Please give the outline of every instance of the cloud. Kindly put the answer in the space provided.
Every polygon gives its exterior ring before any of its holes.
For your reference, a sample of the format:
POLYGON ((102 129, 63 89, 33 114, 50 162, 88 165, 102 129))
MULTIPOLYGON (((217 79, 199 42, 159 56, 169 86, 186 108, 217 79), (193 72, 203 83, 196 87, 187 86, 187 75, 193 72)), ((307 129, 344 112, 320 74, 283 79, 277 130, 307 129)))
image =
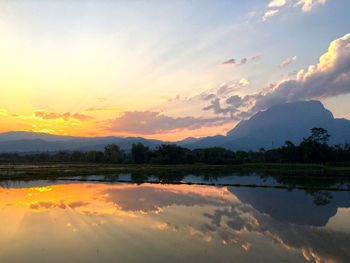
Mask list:
POLYGON ((226 100, 226 104, 227 103, 235 107, 240 107, 242 105, 243 101, 241 97, 237 95, 235 95, 230 97, 226 100))
POLYGON ((234 59, 230 59, 221 63, 224 64, 235 64, 236 62, 236 60, 234 59))
POLYGON ((265 21, 271 17, 275 15, 280 11, 276 9, 273 9, 271 10, 266 11, 262 19, 264 21, 265 21))
POLYGON ((257 55, 258 56, 254 56, 250 59, 254 62, 257 62, 261 60, 261 56, 257 55))
POLYGON ((164 115, 160 112, 146 111, 126 111, 120 116, 115 119, 108 122, 109 128, 107 128, 111 131, 118 132, 126 132, 138 134, 154 134, 167 132, 175 130, 184 129, 188 129, 192 130, 204 127, 219 126, 230 120, 227 118, 206 118, 184 117, 177 117, 177 118, 164 115))
POLYGON ((287 0, 271 0, 268 5, 268 10, 265 12, 263 18, 262 16, 262 21, 265 21, 271 17, 275 15, 280 11, 282 7, 287 6, 287 8, 293 7, 297 7, 301 6, 301 9, 303 13, 309 12, 310 11, 315 7, 319 5, 324 4, 328 1, 326 0, 296 0, 295 4, 286 4, 291 1, 287 0))
POLYGON ((57 119, 61 117, 62 116, 55 114, 57 113, 49 112, 36 112, 34 113, 35 117, 41 117, 41 118, 46 120, 51 119, 57 119))
POLYGON ((217 93, 218 96, 223 95, 225 95, 230 93, 235 90, 239 88, 235 84, 231 85, 223 84, 225 85, 222 85, 218 88, 217 93))
POLYGON ((61 117, 63 120, 68 121, 71 115, 68 111, 67 113, 62 114, 61 117))
POLYGON ((246 64, 247 60, 247 58, 242 58, 240 64, 241 65, 242 65, 246 64))
POLYGON ((66 203, 65 205, 64 200, 61 200, 57 202, 49 201, 36 201, 32 203, 30 203, 29 208, 34 210, 45 209, 53 208, 57 207, 63 209, 67 208, 66 207, 66 203))
MULTIPOLYGON (((244 96, 243 98, 237 95, 234 95, 226 99, 218 96, 209 102, 211 104, 201 109, 205 111, 211 110, 216 114, 221 114, 225 115, 230 114, 232 119, 237 120, 246 118, 256 113, 257 111, 264 110, 276 104, 288 102, 318 99, 323 99, 334 96, 350 93, 350 33, 331 42, 329 46, 328 51, 321 56, 317 65, 310 65, 306 71, 301 70, 296 74, 296 78, 284 80, 276 84, 269 85, 264 91, 244 96)), ((284 61, 281 65, 287 65, 296 59, 296 57, 284 61)))
POLYGON ((241 78, 239 82, 240 85, 242 86, 246 86, 250 84, 249 80, 246 78, 241 78))
POLYGON ((115 108, 101 107, 95 107, 97 108, 91 107, 93 108, 89 108, 84 111, 89 112, 116 112, 118 113, 123 112, 123 109, 119 108, 115 108))
POLYGON ((71 117, 78 120, 83 121, 90 119, 92 119, 92 117, 87 115, 76 113, 71 116, 71 117))
MULTIPOLYGON (((239 88, 244 87, 250 84, 249 79, 242 77, 237 83, 230 85, 224 84, 220 86, 220 87, 216 89, 216 95, 212 93, 208 94, 203 92, 201 98, 205 101, 211 100, 209 105, 202 108, 202 110, 207 111, 212 111, 216 114, 228 115, 229 113, 231 119, 236 120, 240 111, 237 107, 245 106, 248 101, 249 96, 245 96, 244 99, 237 95, 231 96, 230 95, 234 92, 238 90, 239 88), (226 96, 230 96, 229 98, 226 96)), ((215 93, 215 90, 210 91, 215 93)))
POLYGON ((237 64, 236 59, 232 58, 232 59, 227 60, 221 63, 223 65, 231 65, 229 64, 239 66, 246 64, 248 60, 247 58, 242 58, 240 61, 240 63, 238 63, 237 64))
POLYGON ((210 105, 203 108, 202 110, 206 111, 213 110, 214 113, 217 114, 223 114, 225 115, 230 114, 231 119, 234 119, 234 112, 235 114, 238 110, 237 111, 236 107, 230 106, 226 107, 222 107, 219 98, 215 98, 217 99, 212 100, 210 105))
POLYGON ((285 59, 280 65, 279 63, 279 67, 281 68, 285 67, 294 61, 296 61, 296 56, 293 56, 295 57, 285 59))
POLYGON ((36 111, 35 113, 34 111, 34 116, 37 117, 41 118, 44 120, 48 120, 63 119, 64 121, 68 121, 72 118, 77 120, 84 121, 90 119, 92 119, 92 117, 87 115, 77 113, 73 114, 72 114, 69 112, 68 112, 61 114, 56 113, 47 111, 36 111))
POLYGON ((205 95, 207 94, 204 95, 203 93, 203 100, 208 100, 216 98, 216 95, 215 94, 211 94, 205 95))
POLYGON ((318 99, 322 99, 343 94, 350 93, 350 34, 346 34, 346 35, 333 41, 329 46, 328 51, 319 58, 319 64, 309 66, 307 71, 301 70, 298 72, 295 80, 286 80, 276 84, 274 88, 265 94, 261 93, 252 95, 256 99, 254 110, 266 109, 274 104, 301 100, 318 99))
POLYGON ((285 0, 272 0, 268 5, 268 7, 272 8, 275 7, 281 7, 285 5, 287 1, 285 0))
POLYGON ((157 224, 152 226, 152 228, 161 230, 165 230, 169 229, 170 225, 169 223, 159 223, 157 224))
POLYGON ((68 204, 69 207, 74 209, 75 208, 86 206, 90 203, 89 202, 83 201, 75 201, 68 204))
POLYGON ((294 5, 299 6, 301 6, 302 12, 308 12, 316 6, 321 4, 325 4, 327 0, 300 0, 294 5))
POLYGON ((160 211, 162 208, 174 205, 180 206, 179 205, 188 207, 196 205, 198 206, 205 205, 215 205, 228 203, 224 195, 219 197, 215 191, 206 195, 202 193, 208 189, 204 188, 202 189, 197 187, 197 192, 191 188, 187 189, 186 187, 181 189, 173 186, 164 188, 165 187, 160 186, 142 185, 144 186, 132 187, 114 187, 107 189, 102 192, 106 201, 111 202, 115 204, 124 211, 140 212, 147 213, 160 211))

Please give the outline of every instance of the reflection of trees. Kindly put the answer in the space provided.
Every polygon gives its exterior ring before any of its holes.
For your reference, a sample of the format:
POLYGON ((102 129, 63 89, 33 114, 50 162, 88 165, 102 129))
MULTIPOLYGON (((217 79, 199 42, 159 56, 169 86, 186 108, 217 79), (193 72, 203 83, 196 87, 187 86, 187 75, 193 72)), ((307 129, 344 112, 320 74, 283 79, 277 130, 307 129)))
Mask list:
POLYGON ((321 191, 307 191, 307 193, 311 194, 314 198, 314 204, 319 205, 326 205, 330 203, 333 198, 331 192, 321 191))
POLYGON ((160 182, 169 183, 174 183, 182 181, 186 175, 183 172, 182 174, 176 173, 161 173, 163 174, 156 175, 156 176, 160 182))
MULTIPOLYGON (((338 177, 322 176, 324 177, 316 176, 316 177, 306 173, 304 174, 299 174, 293 175, 295 174, 288 175, 272 174, 269 172, 263 172, 257 174, 261 179, 272 178, 277 182, 290 188, 294 188, 298 186, 312 187, 317 188, 343 187, 350 188, 350 178, 338 177)), ((244 175, 249 175, 249 172, 244 175)))
POLYGON ((332 192, 323 190, 317 190, 317 188, 323 189, 328 188, 349 188, 350 186, 349 182, 350 180, 349 178, 326 177, 302 176, 299 175, 295 176, 275 175, 259 174, 260 178, 265 179, 268 177, 272 177, 277 182, 283 186, 287 186, 290 190, 294 189, 298 187, 304 187, 306 193, 314 197, 314 204, 319 205, 326 205, 330 203, 333 198, 332 192))
POLYGON ((131 180, 132 182, 137 184, 139 185, 143 183, 148 181, 149 177, 150 176, 142 173, 132 173, 131 176, 131 180))

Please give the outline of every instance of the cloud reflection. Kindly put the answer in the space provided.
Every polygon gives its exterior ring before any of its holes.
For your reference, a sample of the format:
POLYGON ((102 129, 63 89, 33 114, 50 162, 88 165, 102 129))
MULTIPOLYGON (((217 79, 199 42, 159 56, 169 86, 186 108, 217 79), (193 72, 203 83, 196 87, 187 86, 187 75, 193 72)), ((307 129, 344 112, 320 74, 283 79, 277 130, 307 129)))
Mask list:
MULTIPOLYGON (((136 235, 143 234, 152 239, 156 234, 159 239, 151 242, 165 242, 159 237, 166 235, 191 243, 191 246, 203 246, 207 244, 234 248, 229 254, 239 250, 252 256, 257 252, 256 248, 263 248, 267 251, 277 246, 281 253, 286 250, 296 257, 301 257, 308 261, 313 260, 317 262, 341 262, 350 257, 350 234, 322 225, 298 224, 298 220, 294 222, 287 221, 273 213, 271 209, 264 209, 253 197, 258 193, 257 200, 264 199, 264 195, 259 194, 257 189, 235 189, 224 187, 220 188, 208 186, 188 185, 162 185, 144 184, 140 186, 129 184, 119 184, 113 185, 86 184, 53 185, 48 187, 7 189, 1 188, 0 199, 1 223, 7 218, 30 218, 32 214, 40 214, 41 221, 51 218, 70 218, 61 225, 75 235, 83 234, 88 228, 93 228, 92 232, 105 230, 106 234, 112 235, 112 229, 127 229, 126 235, 130 235, 130 231, 136 235)), ((299 206, 297 211, 307 213, 309 196, 300 191, 288 196, 305 204, 299 206), (300 199, 294 198, 297 193, 300 199)), ((283 204, 282 195, 277 191, 267 192, 265 200, 273 200, 273 196, 280 197, 276 209, 283 204)))

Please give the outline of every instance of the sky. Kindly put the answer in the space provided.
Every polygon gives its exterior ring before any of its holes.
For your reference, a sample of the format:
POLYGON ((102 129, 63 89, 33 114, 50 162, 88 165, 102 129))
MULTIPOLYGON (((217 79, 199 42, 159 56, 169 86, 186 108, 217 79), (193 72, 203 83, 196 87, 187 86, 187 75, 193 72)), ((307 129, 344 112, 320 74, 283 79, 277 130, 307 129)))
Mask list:
POLYGON ((303 100, 319 100, 338 118, 350 118, 350 18, 348 14, 350 0, 300 0, 194 1, 146 0, 114 1, 109 0, 79 1, 2 0, 0 7, 0 132, 15 131, 28 131, 77 136, 139 136, 170 141, 180 140, 189 137, 199 137, 225 134, 239 122, 275 104, 303 100))

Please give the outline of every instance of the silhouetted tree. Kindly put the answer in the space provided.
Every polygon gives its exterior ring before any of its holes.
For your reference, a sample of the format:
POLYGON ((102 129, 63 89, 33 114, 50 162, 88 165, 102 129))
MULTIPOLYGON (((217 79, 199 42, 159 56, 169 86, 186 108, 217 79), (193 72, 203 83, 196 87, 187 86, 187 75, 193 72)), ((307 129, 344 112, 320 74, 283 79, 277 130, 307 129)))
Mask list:
POLYGON ((311 129, 311 137, 310 135, 309 139, 322 144, 327 144, 329 140, 330 136, 327 130, 320 128, 315 127, 311 129))
POLYGON ((326 161, 331 159, 331 155, 332 149, 328 146, 327 142, 328 142, 330 136, 326 130, 322 128, 311 128, 311 135, 306 139, 301 142, 299 146, 299 150, 301 154, 303 163, 304 162, 321 163, 325 163, 326 161))
POLYGON ((65 162, 69 161, 70 157, 69 153, 64 151, 61 151, 57 153, 55 157, 57 161, 61 162, 65 162))
POLYGON ((187 163, 187 158, 190 151, 188 149, 178 146, 174 144, 163 144, 159 146, 158 146, 156 150, 155 151, 155 157, 153 158, 153 162, 167 164, 176 164, 187 163))
POLYGON ((104 156, 106 161, 108 162, 115 163, 119 163, 122 161, 123 155, 123 154, 118 145, 114 144, 110 144, 106 146, 105 147, 104 156))
POLYGON ((79 162, 84 161, 84 153, 79 151, 73 151, 71 155, 71 160, 74 162, 79 162))
POLYGON ((327 130, 315 127, 311 129, 311 135, 305 139, 298 145, 296 145, 290 141, 286 141, 284 145, 279 148, 268 150, 261 148, 257 152, 249 151, 233 151, 223 148, 216 147, 210 148, 190 150, 174 144, 165 144, 158 146, 155 150, 151 150, 141 143, 133 144, 130 153, 125 153, 115 144, 110 144, 106 146, 104 152, 96 151, 81 152, 77 151, 69 152, 65 151, 55 152, 27 153, 22 154, 12 153, 0 153, 0 163, 14 163, 22 162, 26 163, 47 162, 79 162, 84 161, 88 162, 131 163, 150 163, 173 164, 190 164, 194 163, 217 164, 240 164, 252 162, 282 162, 295 163, 299 162, 306 163, 323 163, 342 162, 342 165, 349 165, 350 159, 350 144, 329 146, 328 143, 330 136, 327 130))
POLYGON ((132 146, 131 153, 133 161, 136 163, 144 163, 148 161, 149 157, 149 152, 150 154, 149 148, 145 146, 141 143, 140 142, 136 144, 133 144, 132 146))

